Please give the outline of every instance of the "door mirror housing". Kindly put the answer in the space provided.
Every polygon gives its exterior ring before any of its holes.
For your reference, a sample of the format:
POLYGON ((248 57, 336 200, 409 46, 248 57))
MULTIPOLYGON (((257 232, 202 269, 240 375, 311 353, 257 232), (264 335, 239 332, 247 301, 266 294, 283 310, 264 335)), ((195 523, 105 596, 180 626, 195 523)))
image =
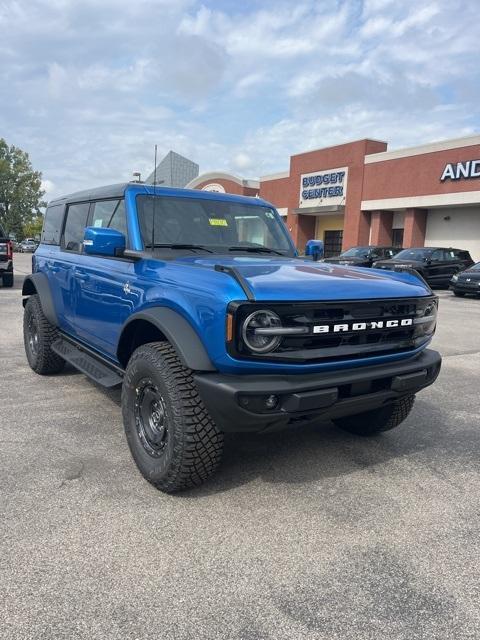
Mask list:
POLYGON ((95 255, 113 257, 122 255, 126 247, 126 240, 124 234, 114 229, 99 227, 85 227, 83 246, 85 254, 90 255, 95 255))
POLYGON ((306 242, 305 251, 305 256, 311 256, 313 261, 317 261, 324 256, 324 245, 323 241, 319 240, 311 239, 306 242))

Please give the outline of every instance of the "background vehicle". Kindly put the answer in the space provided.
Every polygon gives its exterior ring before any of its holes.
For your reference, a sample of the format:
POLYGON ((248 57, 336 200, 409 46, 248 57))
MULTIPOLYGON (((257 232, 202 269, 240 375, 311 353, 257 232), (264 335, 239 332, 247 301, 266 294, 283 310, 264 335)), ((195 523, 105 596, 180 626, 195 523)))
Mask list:
POLYGON ((378 260, 387 259, 391 258, 401 250, 401 249, 393 247, 377 246, 367 246, 363 247, 354 247, 345 251, 338 256, 334 257, 325 258, 323 262, 353 266, 364 267, 371 267, 373 263, 378 260))
POLYGON ((2 227, 0 225, 0 277, 4 287, 12 287, 14 283, 13 266, 13 244, 2 227))
POLYGON ((35 241, 35 240, 31 238, 27 238, 20 243, 19 247, 19 251, 22 253, 34 253, 38 245, 35 241))
POLYGON ((462 297, 466 294, 480 295, 480 261, 471 267, 453 276, 450 282, 450 288, 456 296, 462 297))
POLYGON ((328 418, 347 431, 366 436, 397 427, 410 413, 416 392, 434 382, 440 369, 440 354, 426 348, 435 332, 438 299, 416 274, 365 272, 340 266, 332 271, 332 266, 300 258, 277 211, 266 201, 243 196, 125 184, 83 192, 51 202, 46 212, 41 243, 33 259, 33 273, 24 281, 24 343, 29 366, 39 374, 59 372, 67 361, 106 387, 122 384, 122 410, 126 436, 134 460, 144 477, 159 489, 170 492, 200 484, 213 473, 221 460, 224 431, 266 431, 328 418))
POLYGON ((428 247, 403 249, 394 258, 387 260, 377 261, 373 264, 373 268, 393 270, 412 269, 417 271, 426 281, 431 286, 448 287, 451 279, 454 274, 472 265, 473 261, 468 251, 450 248, 428 247))

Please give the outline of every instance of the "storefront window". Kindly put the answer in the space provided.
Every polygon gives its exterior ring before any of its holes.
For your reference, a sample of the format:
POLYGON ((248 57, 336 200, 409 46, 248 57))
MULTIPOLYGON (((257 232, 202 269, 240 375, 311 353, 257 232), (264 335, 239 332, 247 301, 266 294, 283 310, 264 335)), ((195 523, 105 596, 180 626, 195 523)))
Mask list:
POLYGON ((343 237, 343 230, 330 230, 324 232, 324 257, 331 257, 339 255, 341 253, 343 237))
POLYGON ((393 246, 397 248, 402 248, 403 246, 403 241, 404 229, 393 229, 392 232, 392 246, 393 246))

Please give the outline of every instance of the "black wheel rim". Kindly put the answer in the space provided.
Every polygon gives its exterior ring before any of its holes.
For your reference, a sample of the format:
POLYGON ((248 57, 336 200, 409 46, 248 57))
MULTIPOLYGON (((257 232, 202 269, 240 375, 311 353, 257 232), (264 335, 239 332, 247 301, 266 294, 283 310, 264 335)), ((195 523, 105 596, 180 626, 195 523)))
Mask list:
POLYGON ((143 447, 150 456, 158 458, 164 453, 168 437, 168 421, 165 401, 156 385, 152 380, 148 378, 140 381, 136 388, 135 395, 135 407, 134 407, 136 431, 140 441, 143 447))
POLYGON ((38 352, 38 345, 39 341, 38 326, 35 317, 31 314, 28 320, 28 343, 30 351, 33 356, 37 356, 38 352))

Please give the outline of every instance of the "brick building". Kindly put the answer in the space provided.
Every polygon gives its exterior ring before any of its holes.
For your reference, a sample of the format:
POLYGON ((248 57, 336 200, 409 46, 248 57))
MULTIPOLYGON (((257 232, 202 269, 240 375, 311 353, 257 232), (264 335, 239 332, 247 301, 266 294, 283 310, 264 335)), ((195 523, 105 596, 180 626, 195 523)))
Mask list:
POLYGON ((296 245, 302 250, 308 238, 324 240, 326 255, 334 255, 351 246, 373 244, 381 244, 407 247, 418 246, 450 246, 469 249, 474 260, 480 260, 480 135, 387 152, 387 143, 368 139, 351 142, 291 156, 289 171, 261 177, 259 181, 242 179, 226 173, 216 172, 200 175, 188 184, 188 188, 207 189, 261 197, 273 203, 285 219, 296 245))

